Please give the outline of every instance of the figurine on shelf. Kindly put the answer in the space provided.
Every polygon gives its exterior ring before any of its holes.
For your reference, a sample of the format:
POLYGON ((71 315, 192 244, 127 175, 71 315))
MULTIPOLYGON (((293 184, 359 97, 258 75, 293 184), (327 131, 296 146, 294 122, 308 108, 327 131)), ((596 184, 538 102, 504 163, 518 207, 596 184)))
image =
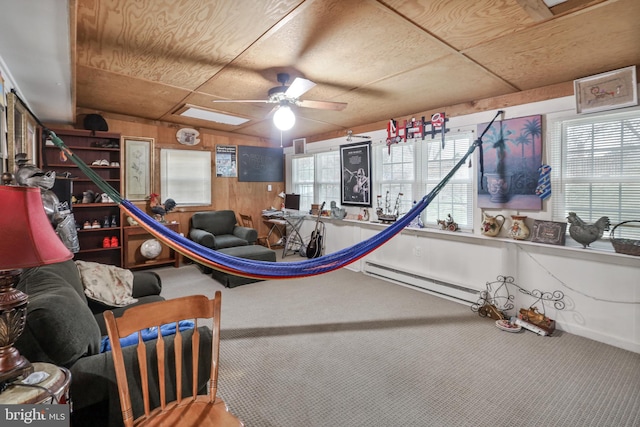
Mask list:
POLYGON ((457 224, 453 219, 451 214, 448 214, 446 220, 437 220, 437 222, 442 230, 455 231, 459 229, 457 224))
POLYGON ((149 201, 150 209, 154 215, 155 219, 162 223, 166 222, 165 215, 174 209, 178 205, 173 199, 169 198, 163 203, 160 202, 160 197, 157 193, 153 193, 148 197, 149 201))
POLYGON ((15 157, 15 161, 18 168, 15 178, 18 185, 24 186, 35 187, 40 189, 43 206, 46 214, 56 233, 65 245, 71 252, 76 253, 80 250, 80 248, 74 216, 67 201, 61 202, 58 197, 52 189, 56 178, 55 170, 46 172, 29 162, 25 153, 18 153, 15 157))
POLYGON ((395 207, 392 209, 390 205, 389 195, 389 191, 387 191, 385 199, 385 206, 383 210, 381 203, 381 197, 379 194, 377 197, 377 206, 376 213, 379 221, 386 223, 390 223, 396 221, 399 215, 400 201, 404 193, 398 193, 395 203, 395 207))

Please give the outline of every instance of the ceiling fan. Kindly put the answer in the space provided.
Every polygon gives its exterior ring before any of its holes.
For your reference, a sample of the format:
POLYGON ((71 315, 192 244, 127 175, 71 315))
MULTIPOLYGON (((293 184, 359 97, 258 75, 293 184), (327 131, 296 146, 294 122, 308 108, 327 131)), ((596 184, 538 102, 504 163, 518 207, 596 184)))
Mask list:
POLYGON ((298 77, 288 87, 290 77, 288 73, 277 73, 277 81, 282 85, 274 87, 269 90, 267 99, 257 100, 214 100, 213 102, 219 103, 224 102, 249 103, 266 103, 279 104, 275 107, 274 122, 280 130, 287 130, 291 128, 295 122, 295 116, 291 110, 290 106, 339 111, 343 110, 347 105, 346 103, 311 100, 300 100, 299 98, 305 93, 314 87, 316 84, 310 80, 298 77))

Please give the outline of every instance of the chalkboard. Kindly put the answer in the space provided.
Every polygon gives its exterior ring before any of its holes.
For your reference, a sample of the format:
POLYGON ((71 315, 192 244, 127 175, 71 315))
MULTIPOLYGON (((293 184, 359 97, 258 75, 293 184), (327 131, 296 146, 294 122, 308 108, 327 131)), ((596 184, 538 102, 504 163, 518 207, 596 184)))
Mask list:
POLYGON ((248 146, 238 146, 238 181, 243 182, 284 182, 284 157, 282 148, 271 148, 248 146))

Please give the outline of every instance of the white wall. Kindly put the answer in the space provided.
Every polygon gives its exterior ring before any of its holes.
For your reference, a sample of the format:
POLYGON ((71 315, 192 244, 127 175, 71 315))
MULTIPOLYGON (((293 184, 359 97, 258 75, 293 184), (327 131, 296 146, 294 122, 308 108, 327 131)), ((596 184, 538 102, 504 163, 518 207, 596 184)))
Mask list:
MULTIPOLYGON (((506 238, 493 238, 482 236, 479 231, 483 210, 476 208, 474 212, 474 229, 472 233, 451 232, 432 229, 406 230, 361 260, 347 267, 361 272, 364 261, 371 261, 481 291, 499 275, 513 276, 516 284, 529 291, 553 292, 557 290, 563 292, 566 308, 557 311, 552 304, 546 304, 546 315, 557 322, 557 329, 640 353, 640 257, 616 254, 609 245, 609 251, 583 249, 568 241, 566 246, 556 246, 517 241, 506 238)), ((355 244, 382 230, 383 225, 341 220, 322 219, 326 224, 325 244, 327 253, 355 244)), ((543 113, 543 128, 548 117, 575 116, 574 97, 564 98, 506 108, 505 119, 543 113)), ((496 112, 490 111, 451 119, 448 126, 452 129, 475 128, 477 124, 490 121, 496 112)), ((339 145, 348 143, 345 138, 307 144, 307 153, 338 149, 339 145)), ((551 220, 553 196, 543 203, 543 210, 521 212, 532 219, 551 220)), ((530 306, 535 300, 513 288, 516 309, 508 314, 516 314, 517 309, 530 306)), ((386 131, 372 133, 374 144, 385 143, 386 131)), ((500 211, 506 217, 517 212, 500 211)), ((307 233, 311 221, 307 221, 304 228, 307 233)), ((288 152, 287 162, 292 158, 288 152)))

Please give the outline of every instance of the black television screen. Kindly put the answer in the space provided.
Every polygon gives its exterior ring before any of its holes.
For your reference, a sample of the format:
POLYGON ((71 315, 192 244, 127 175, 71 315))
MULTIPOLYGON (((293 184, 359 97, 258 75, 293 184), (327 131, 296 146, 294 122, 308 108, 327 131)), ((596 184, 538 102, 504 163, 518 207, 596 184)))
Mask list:
POLYGON ((298 194, 285 194, 285 209, 290 210, 296 210, 296 211, 300 210, 300 195, 298 194))

